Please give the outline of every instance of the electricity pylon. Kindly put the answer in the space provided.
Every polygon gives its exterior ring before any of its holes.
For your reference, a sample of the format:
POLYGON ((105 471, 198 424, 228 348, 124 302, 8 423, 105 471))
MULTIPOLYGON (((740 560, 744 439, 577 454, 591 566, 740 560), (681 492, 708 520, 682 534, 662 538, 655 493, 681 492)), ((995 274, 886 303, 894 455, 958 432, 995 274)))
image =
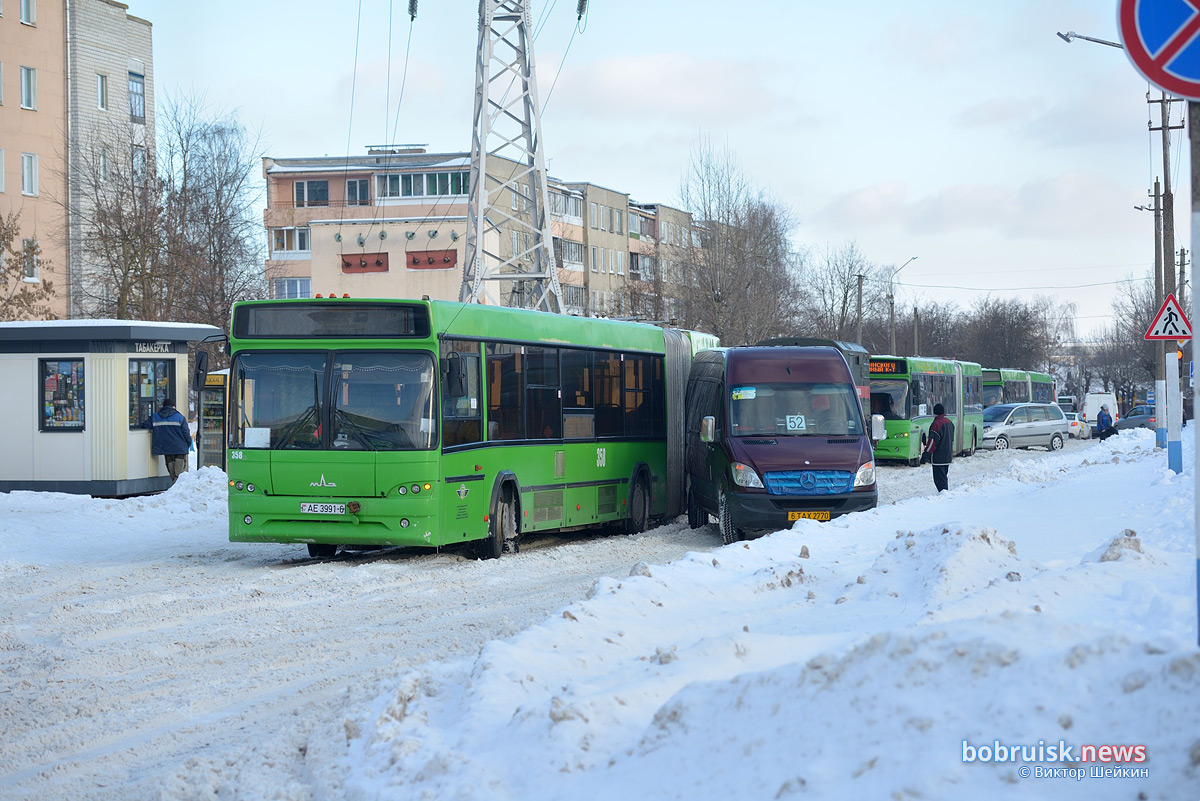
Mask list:
POLYGON ((562 309, 562 297, 556 269, 548 209, 548 190, 536 86, 529 10, 527 0, 480 0, 479 22, 465 263, 460 301, 529 307, 557 313, 562 309))

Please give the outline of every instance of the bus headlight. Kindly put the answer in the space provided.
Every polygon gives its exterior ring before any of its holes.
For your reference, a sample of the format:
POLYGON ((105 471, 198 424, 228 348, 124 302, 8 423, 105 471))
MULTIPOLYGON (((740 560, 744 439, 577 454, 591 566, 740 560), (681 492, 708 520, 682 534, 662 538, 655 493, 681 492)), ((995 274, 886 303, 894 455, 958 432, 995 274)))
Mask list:
POLYGON ((741 463, 734 462, 731 465, 732 476, 734 483, 741 487, 754 488, 764 488, 761 480, 756 472, 753 468, 741 463))
POLYGON ((856 474, 853 484, 854 488, 869 486, 875 484, 876 480, 874 462, 870 461, 860 466, 856 474))

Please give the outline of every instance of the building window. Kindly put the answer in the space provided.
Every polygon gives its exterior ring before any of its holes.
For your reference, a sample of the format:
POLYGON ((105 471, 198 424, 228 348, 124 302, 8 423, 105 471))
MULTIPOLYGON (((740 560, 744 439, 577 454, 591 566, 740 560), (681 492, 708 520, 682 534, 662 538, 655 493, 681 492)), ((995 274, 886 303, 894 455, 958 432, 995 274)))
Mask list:
POLYGON ((133 181, 139 185, 145 181, 147 164, 146 163, 147 154, 145 146, 133 145, 131 148, 131 173, 133 181))
POLYGON ((24 109, 36 110, 37 106, 37 73, 35 68, 22 66, 20 69, 20 106, 24 109))
POLYGON ((311 278, 277 278, 272 281, 272 299, 284 299, 307 298, 311 297, 311 278))
POLYGON ((25 24, 32 25, 36 25, 36 4, 35 0, 20 0, 20 12, 21 22, 25 24))
POLYGON ((622 220, 625 213, 619 209, 613 208, 612 230, 614 233, 621 234, 623 233, 623 229, 622 220))
POLYGON ((589 224, 591 228, 598 228, 597 208, 597 204, 593 202, 589 202, 589 224))
POLYGON ((108 110, 108 89, 107 76, 102 74, 97 74, 97 101, 99 110, 108 110))
POLYGON ((563 239, 556 237, 553 240, 556 259, 560 265, 567 265, 572 264, 582 266, 584 262, 584 247, 582 243, 563 239))
POLYGON ((38 195, 38 159, 37 154, 23 153, 21 157, 21 188, 22 194, 32 196, 38 195))
POLYGON ((128 75, 129 85, 129 101, 130 117, 132 122, 145 123, 145 91, 144 76, 130 71, 128 75))
POLYGON ((346 186, 346 201, 348 206, 362 206, 369 205, 368 179, 352 179, 347 181, 346 186))
POLYGON ((107 182, 108 178, 108 149, 102 146, 98 154, 98 166, 99 180, 102 182, 107 182))
POLYGON ((5 192, 5 180, 4 182, 5 166, 4 151, 0 148, 0 193, 5 192))
POLYGON ((376 176, 376 197, 381 198, 421 197, 426 195, 441 196, 457 196, 469 194, 469 172, 463 171, 450 172, 402 174, 384 174, 376 176))
POLYGON ((39 262, 38 255, 39 249, 37 239, 25 238, 22 241, 22 276, 25 282, 38 282, 39 278, 39 262))
POLYGON ((329 199, 328 180, 312 180, 310 181, 296 181, 294 185, 296 208, 309 207, 320 207, 329 205, 329 199))
POLYGON ((161 407, 162 401, 167 398, 175 399, 175 359, 130 359, 128 370, 128 424, 130 428, 138 427, 161 407))
POLYGON ((277 254, 300 253, 306 253, 310 251, 309 232, 309 227, 288 227, 271 229, 272 235, 272 257, 277 258, 277 254))
POLYGON ((625 274, 624 251, 616 251, 617 267, 617 274, 622 276, 625 274))
POLYGON ((85 402, 84 361, 80 359, 64 360, 38 360, 41 383, 41 393, 40 404, 43 410, 39 425, 39 431, 83 431, 85 426, 85 402))
POLYGON ((594 273, 599 271, 598 248, 595 246, 591 246, 591 271, 594 273))

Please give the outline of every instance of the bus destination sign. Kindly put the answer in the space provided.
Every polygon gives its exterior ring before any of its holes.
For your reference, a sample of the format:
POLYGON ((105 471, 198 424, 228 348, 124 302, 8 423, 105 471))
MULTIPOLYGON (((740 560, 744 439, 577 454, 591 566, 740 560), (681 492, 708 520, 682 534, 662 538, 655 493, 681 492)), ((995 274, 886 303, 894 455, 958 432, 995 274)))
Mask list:
POLYGON ((906 362, 902 359, 872 359, 869 363, 869 374, 903 374, 907 372, 906 362))

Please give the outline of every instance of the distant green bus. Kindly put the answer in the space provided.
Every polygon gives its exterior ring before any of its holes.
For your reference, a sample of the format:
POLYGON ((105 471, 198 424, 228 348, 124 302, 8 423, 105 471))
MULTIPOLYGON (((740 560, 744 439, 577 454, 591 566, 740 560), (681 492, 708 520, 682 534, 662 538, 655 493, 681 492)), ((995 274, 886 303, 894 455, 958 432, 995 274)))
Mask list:
POLYGON ((230 346, 229 536, 231 541, 304 543, 312 557, 332 557, 340 546, 440 546, 475 541, 478 554, 488 559, 516 549, 522 535, 618 525, 631 533, 647 529, 652 519, 673 517, 683 511, 683 400, 692 353, 719 344, 710 335, 633 323, 429 300, 331 298, 241 302, 233 307, 230 346))
POLYGON ((933 406, 942 403, 947 415, 955 424, 955 454, 972 455, 982 440, 983 414, 983 370, 978 363, 964 361, 911 357, 873 356, 870 361, 871 413, 884 416, 887 437, 875 444, 875 455, 878 460, 902 461, 914 466, 919 463, 921 450, 934 416, 933 406))
POLYGON ((1045 373, 1008 368, 988 368, 983 370, 983 395, 985 408, 999 403, 1034 402, 1052 403, 1056 401, 1056 394, 1054 380, 1050 375, 1045 373))

